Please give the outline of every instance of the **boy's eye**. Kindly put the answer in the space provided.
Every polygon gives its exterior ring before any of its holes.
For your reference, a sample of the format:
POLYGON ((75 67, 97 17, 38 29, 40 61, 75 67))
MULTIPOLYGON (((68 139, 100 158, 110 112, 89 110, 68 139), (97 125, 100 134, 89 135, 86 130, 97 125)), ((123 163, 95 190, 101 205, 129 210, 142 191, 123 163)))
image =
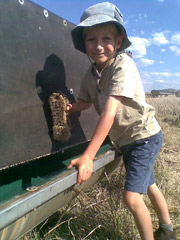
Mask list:
POLYGON ((95 38, 88 38, 87 40, 88 42, 95 41, 95 38))
POLYGON ((104 40, 111 40, 111 38, 109 37, 104 37, 104 40))

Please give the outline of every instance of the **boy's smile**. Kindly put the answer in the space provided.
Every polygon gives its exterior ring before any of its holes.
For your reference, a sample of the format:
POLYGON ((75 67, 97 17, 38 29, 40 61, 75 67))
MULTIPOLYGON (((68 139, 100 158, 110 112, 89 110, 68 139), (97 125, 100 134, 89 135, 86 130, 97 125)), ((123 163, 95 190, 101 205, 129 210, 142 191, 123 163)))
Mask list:
POLYGON ((117 31, 114 25, 110 23, 99 26, 98 25, 87 29, 85 35, 85 40, 86 54, 94 60, 96 64, 97 69, 100 71, 104 68, 110 59, 114 58, 114 54, 121 44, 122 38, 121 36, 117 37, 117 31))

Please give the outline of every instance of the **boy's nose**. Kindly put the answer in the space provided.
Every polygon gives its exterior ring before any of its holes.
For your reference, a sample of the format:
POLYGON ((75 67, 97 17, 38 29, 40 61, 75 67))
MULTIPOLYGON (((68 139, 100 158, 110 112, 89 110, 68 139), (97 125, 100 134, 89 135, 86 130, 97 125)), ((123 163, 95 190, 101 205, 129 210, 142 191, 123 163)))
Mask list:
POLYGON ((96 44, 97 49, 102 49, 103 47, 101 42, 97 42, 97 46, 96 44))

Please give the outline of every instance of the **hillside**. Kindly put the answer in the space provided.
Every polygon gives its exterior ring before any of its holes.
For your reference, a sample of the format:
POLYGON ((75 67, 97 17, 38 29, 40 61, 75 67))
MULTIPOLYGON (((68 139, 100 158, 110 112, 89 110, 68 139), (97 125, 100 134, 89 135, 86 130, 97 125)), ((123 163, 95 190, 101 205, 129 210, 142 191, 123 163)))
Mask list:
POLYGON ((157 90, 161 93, 166 94, 174 94, 178 91, 180 90, 174 89, 169 89, 171 88, 167 89, 157 90))
POLYGON ((151 92, 151 93, 156 92, 160 93, 158 94, 162 94, 175 95, 179 90, 180 92, 180 90, 176 89, 173 89, 170 88, 166 89, 159 89, 161 90, 153 89, 151 92))

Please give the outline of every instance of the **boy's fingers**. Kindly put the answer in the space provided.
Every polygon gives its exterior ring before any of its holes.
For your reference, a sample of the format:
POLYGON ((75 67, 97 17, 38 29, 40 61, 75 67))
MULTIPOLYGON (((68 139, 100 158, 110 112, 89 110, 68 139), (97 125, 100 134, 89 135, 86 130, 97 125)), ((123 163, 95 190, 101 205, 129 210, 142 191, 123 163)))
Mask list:
POLYGON ((77 184, 80 184, 86 181, 91 177, 93 170, 92 171, 92 166, 89 166, 85 164, 86 165, 82 164, 79 164, 78 160, 80 159, 75 159, 74 161, 73 159, 67 167, 67 169, 69 169, 73 167, 73 166, 77 166, 78 167, 78 171, 77 184))
POLYGON ((69 104, 66 106, 66 110, 69 111, 71 110, 72 106, 73 105, 69 104))
POLYGON ((67 166, 67 170, 68 169, 72 168, 72 164, 71 163, 67 166))
POLYGON ((87 180, 87 178, 85 172, 80 170, 78 174, 77 180, 77 184, 81 184, 87 180))
POLYGON ((73 161, 71 161, 67 168, 68 169, 72 168, 75 164, 74 165, 73 161))
POLYGON ((78 185, 82 183, 82 180, 80 175, 78 173, 77 183, 78 185))
POLYGON ((71 160, 71 161, 67 168, 69 168, 67 169, 74 167, 72 166, 76 166, 76 158, 75 160, 71 160))
POLYGON ((77 184, 80 184, 86 181, 91 177, 92 173, 92 171, 90 170, 86 171, 88 170, 84 169, 83 170, 79 170, 77 181, 77 184))

